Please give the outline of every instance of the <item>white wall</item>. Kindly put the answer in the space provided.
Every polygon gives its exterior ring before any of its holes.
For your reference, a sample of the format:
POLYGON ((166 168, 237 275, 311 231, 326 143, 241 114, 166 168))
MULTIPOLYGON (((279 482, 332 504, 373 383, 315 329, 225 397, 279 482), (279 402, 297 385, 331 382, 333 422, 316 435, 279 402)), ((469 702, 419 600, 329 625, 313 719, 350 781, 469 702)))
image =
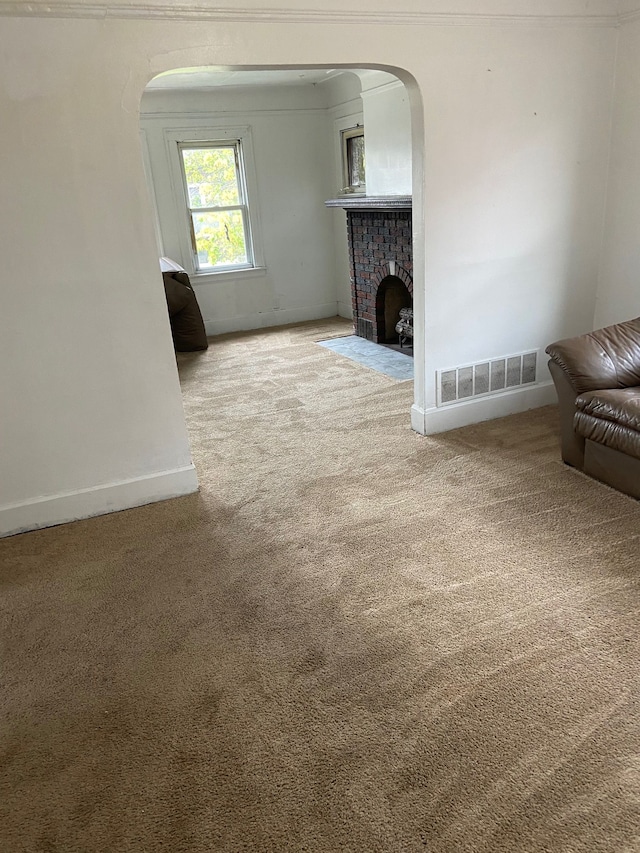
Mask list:
POLYGON ((146 135, 165 254, 188 268, 209 335, 331 316, 337 314, 333 236, 330 212, 323 206, 334 185, 331 138, 322 86, 294 86, 273 88, 267 86, 250 89, 235 87, 196 92, 146 92, 142 102, 141 125, 146 135), (259 226, 255 237, 262 245, 264 264, 262 270, 203 275, 193 274, 191 259, 178 240, 178 229, 183 226, 184 209, 176 204, 171 178, 171 157, 176 146, 167 145, 166 131, 211 128, 216 139, 216 131, 232 127, 248 127, 251 135, 254 162, 247 162, 248 170, 255 171, 255 191, 250 200, 259 226))
MULTIPOLYGON (((3 412, 0 517, 8 530, 16 502, 26 507, 20 518, 37 522, 36 503, 41 498, 189 468, 189 454, 158 266, 151 207, 144 177, 139 135, 139 102, 146 83, 159 71, 188 66, 374 66, 395 70, 409 86, 413 141, 414 252, 417 320, 415 427, 424 431, 538 404, 545 396, 513 396, 482 406, 469 404, 443 417, 435 404, 435 369, 545 344, 577 327, 586 327, 593 315, 603 211, 615 30, 602 22, 561 21, 556 27, 517 20, 468 19, 465 26, 440 26, 421 11, 425 5, 400 1, 393 13, 377 0, 351 18, 337 2, 335 15, 316 10, 305 17, 301 5, 285 0, 291 15, 259 8, 258 0, 245 0, 249 11, 193 10, 195 20, 171 20, 171 5, 158 20, 113 15, 94 19, 4 17, 0 31, 1 188, 0 232, 3 236, 2 385, 3 412)), ((517 12, 585 10, 584 2, 523 3, 517 12)), ((91 512, 118 508, 127 502, 119 495, 91 512)), ((506 6, 504 0, 489 0, 488 11, 506 6)), ((83 14, 79 3, 63 14, 83 14)), ((588 14, 606 8, 597 0, 588 14)), ((153 497, 151 487, 137 498, 153 497)))
POLYGON ((600 327, 640 316, 640 19, 620 27, 614 105, 607 213, 597 306, 594 327, 600 327))
MULTIPOLYGON (((449 367, 545 346, 553 340, 589 327, 593 320, 605 193, 615 33, 605 30, 531 30, 458 33, 448 29, 425 52, 424 78, 435 82, 425 91, 426 310, 427 370, 449 367)), ((539 378, 547 377, 543 355, 539 378)))
POLYGON ((363 85, 362 97, 364 116, 366 160, 367 190, 368 195, 412 195, 411 119, 408 94, 403 84, 392 75, 377 70, 361 74, 363 85))
POLYGON ((127 71, 121 58, 107 60, 101 25, 95 22, 2 20, 0 31, 1 196, 0 231, 3 240, 2 309, 0 313, 0 437, 0 533, 52 523, 195 490, 197 482, 191 462, 141 160, 137 111, 124 109, 121 98, 127 71), (31 60, 25 62, 25 45, 32 43, 31 60))

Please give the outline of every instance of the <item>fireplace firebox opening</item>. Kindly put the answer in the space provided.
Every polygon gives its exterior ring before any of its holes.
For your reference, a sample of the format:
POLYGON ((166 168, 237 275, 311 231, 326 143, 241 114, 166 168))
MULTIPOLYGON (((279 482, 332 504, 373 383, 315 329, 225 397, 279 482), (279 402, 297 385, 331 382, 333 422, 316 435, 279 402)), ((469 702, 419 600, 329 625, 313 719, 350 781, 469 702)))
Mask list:
POLYGON ((377 342, 381 344, 398 344, 398 333, 395 328, 400 319, 400 313, 402 309, 413 307, 413 300, 406 285, 395 275, 389 275, 382 280, 377 290, 376 299, 377 342))

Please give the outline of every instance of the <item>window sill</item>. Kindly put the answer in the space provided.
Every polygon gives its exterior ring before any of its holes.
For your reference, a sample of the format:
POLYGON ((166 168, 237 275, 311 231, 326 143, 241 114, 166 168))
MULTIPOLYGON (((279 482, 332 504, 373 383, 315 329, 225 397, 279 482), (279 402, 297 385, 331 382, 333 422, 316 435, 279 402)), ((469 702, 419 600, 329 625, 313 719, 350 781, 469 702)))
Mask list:
POLYGON ((231 279, 251 278, 265 276, 267 269, 263 266, 244 268, 233 270, 223 270, 216 272, 199 272, 189 274, 190 280, 193 285, 206 285, 231 279))

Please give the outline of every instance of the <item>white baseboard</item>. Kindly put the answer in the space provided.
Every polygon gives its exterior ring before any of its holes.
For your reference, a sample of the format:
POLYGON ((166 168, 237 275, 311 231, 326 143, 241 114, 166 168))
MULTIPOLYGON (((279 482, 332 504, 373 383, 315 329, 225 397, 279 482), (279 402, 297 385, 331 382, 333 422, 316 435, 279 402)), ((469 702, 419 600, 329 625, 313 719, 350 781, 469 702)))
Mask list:
POLYGON ((42 497, 0 507, 0 537, 2 537, 130 508, 192 493, 198 490, 198 480, 193 464, 181 468, 141 477, 50 496, 42 497))
POLYGON ((443 432, 487 420, 495 419, 558 402, 553 382, 544 382, 531 386, 517 388, 507 392, 424 410, 414 404, 411 410, 411 425, 414 431, 422 435, 429 435, 443 432))
POLYGON ((338 312, 337 302, 331 302, 315 306, 278 310, 243 316, 216 320, 205 320, 205 329, 208 336, 214 336, 231 332, 258 329, 329 318, 337 316, 338 312))

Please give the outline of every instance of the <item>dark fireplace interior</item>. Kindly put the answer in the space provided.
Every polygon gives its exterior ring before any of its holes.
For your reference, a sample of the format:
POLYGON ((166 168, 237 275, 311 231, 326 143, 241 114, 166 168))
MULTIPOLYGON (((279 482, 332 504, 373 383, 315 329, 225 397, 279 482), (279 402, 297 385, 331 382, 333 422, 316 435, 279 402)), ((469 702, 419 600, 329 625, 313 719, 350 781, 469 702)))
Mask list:
POLYGON ((413 300, 406 285, 395 275, 389 275, 381 281, 376 294, 376 311, 378 343, 396 346, 399 342, 399 337, 396 326, 400 318, 400 311, 404 308, 412 308, 413 300))

